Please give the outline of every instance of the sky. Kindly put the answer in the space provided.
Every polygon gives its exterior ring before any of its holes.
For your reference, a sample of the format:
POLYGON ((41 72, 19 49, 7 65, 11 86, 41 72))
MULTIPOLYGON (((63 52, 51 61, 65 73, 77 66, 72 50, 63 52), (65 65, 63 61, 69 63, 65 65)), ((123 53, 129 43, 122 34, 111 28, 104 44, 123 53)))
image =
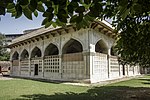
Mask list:
POLYGON ((10 16, 12 15, 8 14, 4 15, 6 16, 1 16, 0 25, 0 32, 4 34, 19 34, 17 33, 21 34, 19 33, 23 34, 24 29, 25 30, 37 28, 41 27, 41 25, 43 18, 41 14, 40 13, 38 17, 35 17, 33 14, 33 20, 30 20, 25 17, 24 16, 24 15, 17 19, 16 19, 10 16))
MULTIPOLYGON (((16 19, 9 14, 4 15, 6 16, 1 16, 0 25, 0 33, 7 34, 23 34, 23 31, 26 30, 33 29, 37 28, 42 27, 41 24, 44 18, 43 19, 42 14, 39 13, 38 17, 35 17, 33 14, 33 20, 31 20, 27 19, 24 15, 17 19, 16 19)), ((109 22, 111 21, 109 20, 108 20, 109 22)))

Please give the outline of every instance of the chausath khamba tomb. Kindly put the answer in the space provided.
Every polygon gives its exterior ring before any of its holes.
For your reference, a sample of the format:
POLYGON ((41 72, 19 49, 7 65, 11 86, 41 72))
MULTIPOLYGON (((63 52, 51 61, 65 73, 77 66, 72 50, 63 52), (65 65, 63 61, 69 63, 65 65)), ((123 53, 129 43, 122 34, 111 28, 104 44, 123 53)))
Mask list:
POLYGON ((46 79, 50 80, 69 81, 81 81, 91 83, 95 83, 103 81, 117 79, 130 76, 135 76, 140 74, 139 66, 128 66, 130 65, 123 66, 119 64, 117 57, 111 54, 111 49, 114 44, 115 40, 114 36, 113 29, 109 23, 105 21, 94 21, 89 28, 82 29, 78 30, 73 26, 69 25, 65 28, 58 27, 56 28, 48 27, 50 28, 41 28, 33 30, 29 30, 23 35, 13 40, 9 46, 11 49, 11 58, 10 56, 11 64, 11 76, 31 78, 46 79))

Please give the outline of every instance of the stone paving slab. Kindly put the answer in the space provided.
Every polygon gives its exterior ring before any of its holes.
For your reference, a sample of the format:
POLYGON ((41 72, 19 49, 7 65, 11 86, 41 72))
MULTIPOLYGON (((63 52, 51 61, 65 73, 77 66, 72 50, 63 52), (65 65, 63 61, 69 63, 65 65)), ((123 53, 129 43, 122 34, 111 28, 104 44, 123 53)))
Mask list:
POLYGON ((7 77, 3 77, 1 74, 0 76, 0 80, 10 80, 14 78, 7 77))

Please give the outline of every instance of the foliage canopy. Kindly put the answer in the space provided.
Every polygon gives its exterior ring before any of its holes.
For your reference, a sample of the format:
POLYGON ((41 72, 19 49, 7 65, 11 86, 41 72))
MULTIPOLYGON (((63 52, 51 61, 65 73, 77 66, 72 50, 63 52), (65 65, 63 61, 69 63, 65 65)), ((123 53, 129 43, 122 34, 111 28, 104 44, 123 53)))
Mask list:
POLYGON ((150 45, 150 12, 150 0, 1 0, 0 3, 0 15, 4 15, 7 13, 11 13, 12 17, 18 18, 24 14, 28 19, 32 20, 32 16, 38 16, 39 11, 40 12, 42 13, 44 18, 45 18, 42 23, 46 27, 53 25, 54 27, 58 25, 59 26, 65 26, 67 22, 68 23, 71 23, 75 25, 79 29, 82 27, 88 27, 90 23, 91 22, 96 19, 101 19, 110 18, 113 20, 113 24, 119 32, 117 35, 118 36, 117 41, 116 49, 118 53, 121 57, 120 61, 124 64, 130 63, 131 64, 139 64, 145 66, 149 66, 150 64, 150 51, 149 53, 150 45))
POLYGON ((0 33, 0 61, 5 61, 9 60, 9 52, 6 50, 7 49, 3 47, 6 46, 5 37, 4 35, 0 33))

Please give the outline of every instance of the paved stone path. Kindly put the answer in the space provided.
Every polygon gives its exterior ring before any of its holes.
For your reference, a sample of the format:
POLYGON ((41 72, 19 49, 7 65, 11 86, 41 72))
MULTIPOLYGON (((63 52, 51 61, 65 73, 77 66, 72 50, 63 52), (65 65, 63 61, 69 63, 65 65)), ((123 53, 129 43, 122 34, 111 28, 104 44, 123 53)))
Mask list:
POLYGON ((73 85, 84 86, 105 86, 105 85, 118 82, 123 81, 129 80, 135 78, 144 76, 142 75, 137 75, 139 76, 126 77, 125 77, 118 79, 111 80, 99 82, 99 83, 88 84, 82 83, 76 83, 68 82, 62 84, 65 84, 73 85))
POLYGON ((7 77, 3 77, 1 73, 0 75, 0 80, 10 80, 14 78, 7 77))

